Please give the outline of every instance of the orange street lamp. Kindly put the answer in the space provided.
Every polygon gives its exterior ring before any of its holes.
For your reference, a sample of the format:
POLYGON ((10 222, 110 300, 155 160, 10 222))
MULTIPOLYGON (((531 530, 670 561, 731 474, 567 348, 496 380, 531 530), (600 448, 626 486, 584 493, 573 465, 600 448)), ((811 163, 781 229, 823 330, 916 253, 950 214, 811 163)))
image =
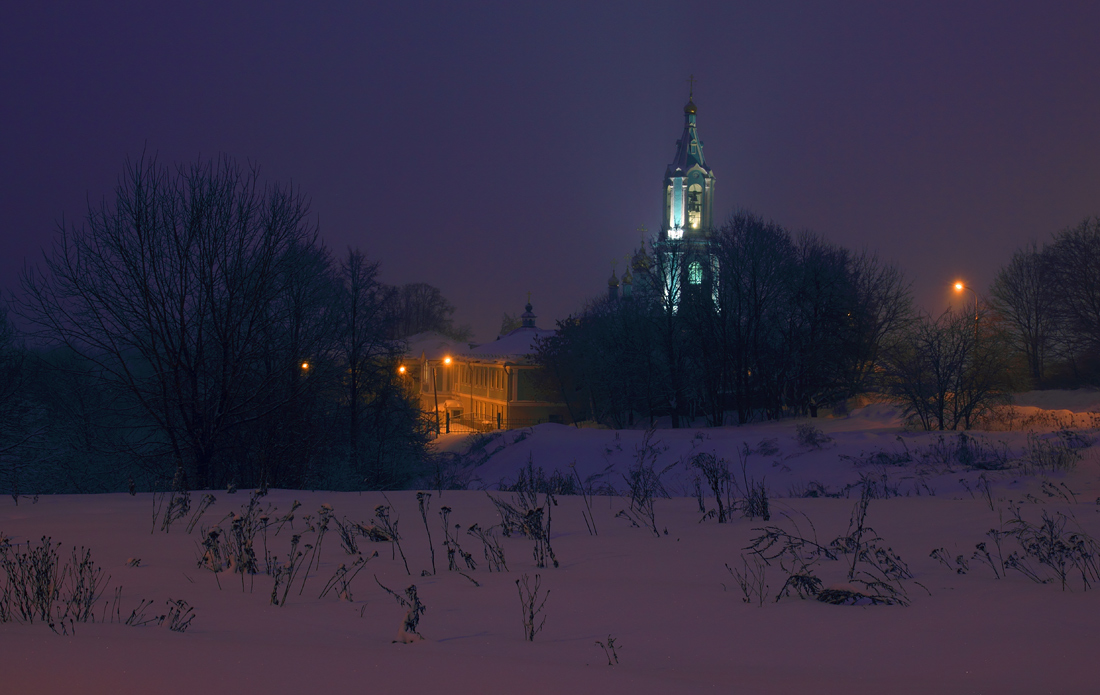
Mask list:
POLYGON ((406 396, 410 396, 410 390, 408 382, 406 365, 398 365, 397 371, 398 372, 402 390, 406 396))
POLYGON ((978 324, 979 320, 978 305, 978 296, 975 290, 961 281, 956 281, 954 284, 954 288, 957 293, 968 291, 972 293, 974 297, 974 313, 975 339, 977 342, 978 336, 978 324))
POLYGON ((309 365, 308 361, 303 361, 301 364, 301 369, 304 371, 309 369, 310 367, 310 363, 309 365))
MULTIPOLYGON (((437 429, 437 437, 441 432, 440 420, 438 406, 438 368, 433 366, 432 369, 432 376, 433 396, 435 408, 435 417, 437 429)), ((445 366, 449 366, 452 362, 450 355, 444 357, 442 361, 445 366)), ((449 432, 449 418, 448 420, 448 434, 449 432)))

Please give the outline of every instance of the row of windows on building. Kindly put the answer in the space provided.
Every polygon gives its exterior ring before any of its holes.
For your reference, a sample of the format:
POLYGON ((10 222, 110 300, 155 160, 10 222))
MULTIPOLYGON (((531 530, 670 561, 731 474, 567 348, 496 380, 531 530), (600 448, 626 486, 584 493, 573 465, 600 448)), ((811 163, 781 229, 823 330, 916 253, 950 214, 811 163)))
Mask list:
POLYGON ((545 400, 549 397, 544 393, 537 376, 538 369, 530 366, 511 366, 512 384, 509 384, 509 373, 501 366, 476 366, 464 364, 456 364, 451 366, 425 365, 420 391, 425 394, 444 394, 449 393, 454 396, 471 395, 467 390, 485 388, 488 392, 475 394, 479 397, 509 401, 532 401, 545 400))
POLYGON ((458 384, 502 390, 506 388, 506 373, 502 368, 473 366, 466 365, 459 369, 456 382, 458 384))
POLYGON ((493 422, 503 420, 504 414, 504 408, 500 405, 484 401, 474 400, 472 404, 472 408, 471 415, 475 418, 482 420, 493 422))
MULTIPOLYGON (((448 368, 452 370, 452 388, 470 387, 494 389, 504 391, 507 387, 507 375, 503 368, 497 367, 474 366, 461 364, 448 368)), ((436 379, 435 390, 442 390, 446 388, 443 379, 445 371, 437 366, 426 366, 422 389, 425 393, 432 391, 430 373, 434 371, 436 379)))

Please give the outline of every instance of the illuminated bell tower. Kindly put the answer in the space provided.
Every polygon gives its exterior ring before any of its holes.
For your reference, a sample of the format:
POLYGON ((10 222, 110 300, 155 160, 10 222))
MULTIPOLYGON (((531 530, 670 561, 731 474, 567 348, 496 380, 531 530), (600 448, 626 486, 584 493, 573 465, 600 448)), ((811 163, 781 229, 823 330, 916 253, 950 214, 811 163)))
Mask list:
POLYGON ((664 212, 659 239, 663 241, 683 239, 704 239, 712 226, 712 207, 715 177, 705 161, 703 153, 703 145, 698 136, 696 124, 696 107, 693 102, 692 91, 684 111, 685 121, 683 133, 677 144, 676 156, 666 169, 664 180, 664 212))

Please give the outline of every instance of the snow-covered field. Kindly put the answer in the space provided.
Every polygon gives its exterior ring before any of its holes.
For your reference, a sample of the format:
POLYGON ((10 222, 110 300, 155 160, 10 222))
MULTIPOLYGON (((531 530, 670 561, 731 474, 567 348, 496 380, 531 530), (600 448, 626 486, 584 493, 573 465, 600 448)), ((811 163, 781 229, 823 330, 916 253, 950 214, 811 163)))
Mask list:
MULTIPOLYGON (((873 405, 847 417, 700 430, 612 431, 545 425, 482 441, 474 470, 458 472, 470 489, 431 491, 424 528, 415 492, 371 493, 272 491, 258 501, 268 529, 254 538, 260 573, 250 577, 201 565, 203 533, 217 523, 224 539, 232 534, 231 513, 245 513, 252 491, 220 492, 189 534, 186 528, 204 493, 191 493, 191 512, 165 531, 153 528, 154 498, 149 494, 0 499, 0 529, 16 553, 50 536, 64 559, 82 545, 111 578, 90 622, 49 627, 40 621, 0 623, 0 693, 460 692, 494 693, 1100 693, 1100 586, 1086 590, 1074 561, 1091 573, 1092 538, 1100 539, 1100 451, 1093 416, 1067 398, 1039 394, 1018 404, 1034 431, 974 432, 960 444, 959 435, 905 431, 891 405, 873 405), (511 484, 528 464, 619 493, 592 497, 559 496, 551 511, 550 544, 559 566, 536 567, 531 538, 498 535, 508 571, 490 571, 481 542, 466 530, 500 525, 501 517, 488 494, 518 506, 517 493, 497 492, 500 482, 511 484), (700 512, 691 460, 702 452, 724 459, 741 488, 765 484, 770 518, 745 518, 737 508, 728 524, 700 512), (341 599, 339 587, 320 597, 341 564, 351 568, 357 557, 344 550, 335 521, 378 528, 377 506, 390 506, 410 572, 392 544, 357 536, 358 551, 368 560, 341 599), (631 509, 626 474, 640 461, 652 468, 671 497, 655 499, 652 518, 657 534, 617 513, 631 509), (835 605, 792 594, 775 601, 798 555, 826 589, 856 605, 835 605), (764 566, 747 548, 770 528, 782 548, 781 531, 821 544, 835 559, 804 545, 764 566), (285 566, 294 536, 304 554, 283 606, 270 604, 274 580, 264 572, 265 553, 285 566), (544 625, 531 642, 525 639, 517 579, 541 580, 544 625), (141 600, 153 601, 144 618, 165 614, 169 598, 185 600, 195 615, 185 632, 164 624, 126 625, 141 600), (380 584, 402 595, 411 583, 426 609, 417 628, 423 640, 397 643, 406 611, 380 584), (448 530, 477 565, 449 572, 441 507, 449 507, 448 530), (867 486, 876 494, 866 506, 866 531, 856 539, 849 520, 867 486), (739 573, 763 572, 763 585, 743 590, 728 566, 739 573), (1040 554, 1069 562, 1065 590, 1054 568, 1038 560, 1040 554), (323 504, 334 513, 316 556, 316 546, 323 504), (1076 417, 1079 435, 1058 434, 1059 417, 1076 417), (884 575, 885 589, 857 581, 884 575), (1053 535, 1040 532, 1044 516, 1055 524, 1053 535), (1022 569, 1003 566, 1014 551, 1022 569), (895 604, 871 605, 862 594, 895 604), (298 501, 293 520, 281 522, 298 501)), ((714 497, 703 479, 704 506, 716 510, 714 497)), ((454 438, 439 444, 457 450, 468 444, 454 438)))

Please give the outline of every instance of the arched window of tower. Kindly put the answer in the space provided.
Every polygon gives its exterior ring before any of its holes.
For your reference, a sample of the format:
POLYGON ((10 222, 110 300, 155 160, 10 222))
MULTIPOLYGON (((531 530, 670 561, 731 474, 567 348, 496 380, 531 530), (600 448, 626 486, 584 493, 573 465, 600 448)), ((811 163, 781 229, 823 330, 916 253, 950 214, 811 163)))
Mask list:
POLYGON ((693 229, 697 229, 700 227, 702 215, 702 186, 696 183, 691 185, 688 190, 687 213, 689 226, 693 229))

